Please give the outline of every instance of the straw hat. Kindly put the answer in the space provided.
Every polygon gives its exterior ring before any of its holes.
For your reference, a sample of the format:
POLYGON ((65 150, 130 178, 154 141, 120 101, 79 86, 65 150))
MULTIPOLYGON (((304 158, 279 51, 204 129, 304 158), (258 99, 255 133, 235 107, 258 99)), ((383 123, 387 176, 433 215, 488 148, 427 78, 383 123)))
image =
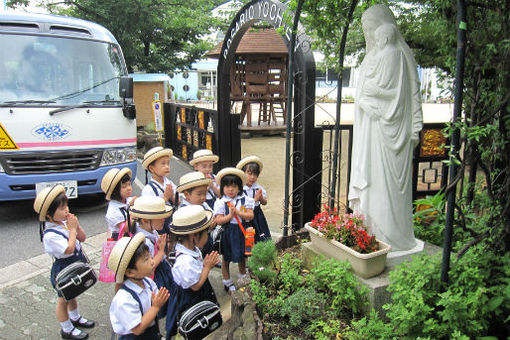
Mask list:
POLYGON ((145 242, 145 237, 143 233, 137 233, 132 237, 123 237, 118 241, 117 241, 110 254, 108 261, 108 268, 115 273, 115 279, 116 283, 120 283, 124 282, 124 277, 127 267, 133 256, 136 250, 141 244, 145 242))
POLYGON ((173 156, 173 152, 172 150, 168 148, 164 148, 160 146, 158 146, 151 149, 145 153, 144 158, 142 162, 142 165, 144 169, 148 169, 148 166, 155 160, 164 156, 172 157, 173 156))
POLYGON ((179 208, 173 216, 172 224, 170 225, 170 229, 173 233, 181 235, 197 233, 198 232, 208 228, 211 224, 213 220, 213 212, 209 210, 204 209, 204 207, 200 205, 190 205, 179 208))
POLYGON ((163 219, 169 217, 173 212, 173 207, 166 204, 163 198, 155 196, 141 196, 136 199, 133 205, 129 208, 129 212, 131 216, 147 219, 163 219))
POLYGON ((210 161, 214 163, 218 162, 219 158, 218 156, 213 154, 211 150, 205 149, 201 149, 193 153, 193 157, 189 162, 190 165, 195 166, 193 165, 199 162, 210 161))
POLYGON ((48 209, 51 204, 58 195, 65 192, 65 188, 61 185, 57 185, 45 188, 38 193, 35 199, 34 204, 34 208, 35 212, 39 214, 39 221, 43 222, 46 221, 46 217, 48 209))
POLYGON ((131 170, 126 167, 121 169, 113 168, 106 172, 102 179, 101 183, 101 187, 102 191, 106 193, 106 200, 110 200, 112 195, 113 191, 119 182, 123 177, 126 173, 131 178, 132 174, 131 170))
POLYGON ((246 176, 244 172, 236 168, 232 167, 228 167, 219 171, 217 175, 216 174, 216 179, 217 183, 221 185, 221 179, 226 175, 234 175, 240 177, 243 185, 245 184, 246 180, 246 176))
POLYGON ((193 171, 195 172, 190 172, 180 177, 179 186, 177 186, 177 192, 181 193, 189 189, 202 186, 209 186, 213 179, 210 178, 206 178, 204 174, 198 171, 193 171))
POLYGON ((243 170, 243 167, 248 164, 250 163, 254 163, 258 164, 260 172, 262 172, 263 166, 263 164, 261 160, 258 156, 248 156, 240 160, 236 166, 237 169, 243 170))

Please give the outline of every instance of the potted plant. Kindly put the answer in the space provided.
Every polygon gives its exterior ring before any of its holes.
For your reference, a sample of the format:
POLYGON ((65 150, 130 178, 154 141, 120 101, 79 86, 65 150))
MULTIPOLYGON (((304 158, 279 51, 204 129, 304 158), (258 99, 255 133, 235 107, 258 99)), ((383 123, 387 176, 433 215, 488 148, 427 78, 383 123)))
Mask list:
POLYGON ((309 231, 313 249, 327 257, 350 262, 353 272, 364 278, 369 278, 378 275, 384 270, 387 253, 391 250, 391 246, 377 239, 368 233, 363 216, 359 214, 346 214, 340 215, 336 209, 331 209, 327 206, 324 206, 324 210, 316 215, 313 220, 304 226, 309 231))

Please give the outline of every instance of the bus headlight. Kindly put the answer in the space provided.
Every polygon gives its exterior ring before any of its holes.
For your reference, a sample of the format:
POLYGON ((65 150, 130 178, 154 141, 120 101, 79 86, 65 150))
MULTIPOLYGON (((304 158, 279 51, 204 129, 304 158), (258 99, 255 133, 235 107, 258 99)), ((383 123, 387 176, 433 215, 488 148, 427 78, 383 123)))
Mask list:
POLYGON ((103 166, 119 164, 131 162, 136 160, 136 147, 126 147, 128 148, 106 149, 103 153, 102 159, 100 165, 103 166))
POLYGON ((0 173, 4 173, 5 172, 0 162, 0 173))

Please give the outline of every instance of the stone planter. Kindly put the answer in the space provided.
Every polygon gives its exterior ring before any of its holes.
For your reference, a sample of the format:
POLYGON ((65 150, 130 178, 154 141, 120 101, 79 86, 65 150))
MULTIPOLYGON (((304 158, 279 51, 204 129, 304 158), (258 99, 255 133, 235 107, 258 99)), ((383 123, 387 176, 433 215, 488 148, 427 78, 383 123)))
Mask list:
POLYGON ((313 247, 316 251, 322 254, 326 257, 344 261, 348 261, 351 265, 353 272, 359 276, 366 279, 377 275, 384 271, 387 254, 391 251, 391 246, 381 241, 377 240, 379 247, 378 251, 367 254, 363 254, 356 251, 335 240, 330 240, 323 236, 323 234, 312 227, 308 223, 304 226, 309 233, 313 247))

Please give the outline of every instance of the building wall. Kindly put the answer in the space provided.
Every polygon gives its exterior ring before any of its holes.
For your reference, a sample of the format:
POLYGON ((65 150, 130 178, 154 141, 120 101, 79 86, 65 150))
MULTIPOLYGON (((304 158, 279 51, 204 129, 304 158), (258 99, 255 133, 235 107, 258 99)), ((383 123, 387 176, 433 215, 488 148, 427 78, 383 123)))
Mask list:
POLYGON ((154 93, 158 91, 161 101, 165 101, 167 96, 164 82, 135 82, 133 92, 134 90, 134 100, 136 108, 137 114, 137 126, 144 126, 148 124, 153 122, 152 103, 154 97, 154 93))

